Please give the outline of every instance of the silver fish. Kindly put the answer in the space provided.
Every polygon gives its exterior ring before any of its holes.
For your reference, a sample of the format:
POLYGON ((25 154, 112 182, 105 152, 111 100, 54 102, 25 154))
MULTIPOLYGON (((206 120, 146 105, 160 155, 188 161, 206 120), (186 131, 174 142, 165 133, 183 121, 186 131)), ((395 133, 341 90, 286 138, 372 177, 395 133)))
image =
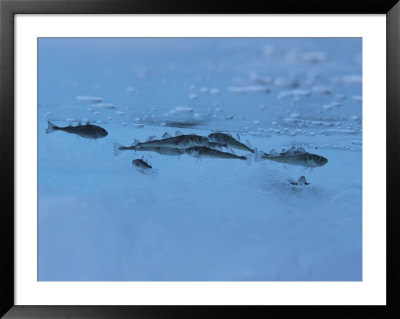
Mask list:
POLYGON ((234 154, 229 153, 220 151, 206 147, 192 147, 185 150, 187 154, 197 158, 218 158, 233 159, 237 159, 246 160, 248 159, 244 156, 238 156, 234 154))
POLYGON ((84 125, 79 124, 76 126, 59 127, 48 121, 48 128, 46 129, 46 133, 48 134, 55 131, 59 130, 62 131, 66 131, 64 132, 75 134, 84 138, 89 138, 93 139, 102 138, 108 135, 108 133, 104 128, 94 125, 92 125, 88 123, 84 125))
POLYGON ((326 164, 328 161, 326 158, 319 155, 307 153, 301 154, 278 156, 271 156, 265 153, 261 156, 262 159, 266 159, 282 163, 300 166, 307 167, 311 168, 320 167, 326 164))
POLYGON ((231 136, 227 134, 223 133, 212 133, 208 135, 208 137, 209 141, 223 144, 227 144, 233 148, 235 148, 247 151, 254 153, 254 150, 252 149, 246 145, 238 141, 231 136))
POLYGON ((208 142, 208 138, 196 135, 182 135, 180 136, 171 137, 159 140, 153 140, 145 142, 138 142, 134 145, 141 147, 145 146, 160 147, 185 148, 197 146, 205 146, 208 142))
POLYGON ((138 146, 134 145, 130 146, 124 146, 118 143, 114 143, 113 145, 114 149, 114 154, 115 156, 119 155, 121 151, 128 150, 138 151, 142 151, 157 152, 158 154, 172 156, 177 156, 181 155, 185 153, 185 149, 166 147, 143 146, 138 146))

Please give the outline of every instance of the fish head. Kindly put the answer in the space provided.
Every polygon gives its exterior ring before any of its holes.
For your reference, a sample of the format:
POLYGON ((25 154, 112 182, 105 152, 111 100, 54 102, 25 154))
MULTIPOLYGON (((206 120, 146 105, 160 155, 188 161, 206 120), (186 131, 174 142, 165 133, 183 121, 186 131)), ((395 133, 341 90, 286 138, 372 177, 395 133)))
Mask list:
POLYGON ((189 142, 191 145, 198 146, 203 146, 207 144, 208 143, 208 139, 207 137, 199 136, 193 136, 189 138, 189 142))
POLYGON ((96 129, 96 138, 100 138, 105 137, 109 134, 108 133, 104 128, 98 127, 96 129))
POLYGON ((309 161, 311 163, 309 163, 311 167, 319 167, 324 165, 329 161, 326 158, 321 156, 312 154, 312 155, 309 161))

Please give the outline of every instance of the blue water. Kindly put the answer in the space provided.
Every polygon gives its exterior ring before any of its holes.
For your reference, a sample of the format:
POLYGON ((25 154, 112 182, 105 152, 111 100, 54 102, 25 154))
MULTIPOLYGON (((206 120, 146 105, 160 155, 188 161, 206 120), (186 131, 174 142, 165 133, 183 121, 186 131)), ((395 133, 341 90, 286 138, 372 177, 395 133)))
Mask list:
MULTIPOLYGON (((358 38, 206 38, 202 39, 68 38, 40 38, 39 42, 38 63, 39 96, 38 107, 38 281, 361 281, 362 275, 362 40, 358 38), (326 165, 312 169, 269 161, 250 162, 232 159, 196 159, 187 155, 176 157, 147 152, 124 151, 114 156, 113 143, 130 146, 135 139, 144 141, 150 136, 162 137, 163 132, 206 135, 217 130, 240 136, 241 141, 265 152, 299 147, 329 159, 326 165), (75 125, 89 121, 106 129, 109 136, 94 140, 59 131, 46 134, 48 120, 59 126, 75 125), (142 172, 132 165, 132 159, 143 158, 154 168, 149 172, 142 172), (302 174, 310 185, 292 185, 302 174)), ((249 155, 246 151, 234 150, 237 155, 249 155)))

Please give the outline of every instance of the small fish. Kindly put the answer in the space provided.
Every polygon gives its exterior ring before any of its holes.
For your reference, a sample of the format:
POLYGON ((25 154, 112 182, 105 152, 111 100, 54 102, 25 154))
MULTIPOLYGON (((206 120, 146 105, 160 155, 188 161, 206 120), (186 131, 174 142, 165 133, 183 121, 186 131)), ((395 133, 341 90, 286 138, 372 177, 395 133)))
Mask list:
POLYGON ((248 158, 244 156, 238 156, 234 154, 229 153, 220 151, 206 147, 192 147, 185 150, 187 154, 197 158, 218 158, 233 159, 248 160, 248 158))
POLYGON ((326 158, 315 154, 306 153, 302 154, 278 156, 271 156, 265 153, 261 156, 262 159, 266 159, 282 163, 300 166, 311 168, 320 167, 326 164, 328 161, 326 158))
POLYGON ((151 166, 143 160, 141 159, 134 159, 132 162, 133 165, 140 169, 152 169, 152 166, 151 166))
POLYGON ((84 125, 79 124, 75 126, 60 127, 55 125, 49 121, 48 122, 48 127, 46 131, 47 134, 53 132, 57 130, 66 131, 64 132, 75 134, 84 138, 88 138, 93 139, 102 138, 108 135, 108 133, 104 128, 94 125, 88 123, 84 125))
POLYGON ((164 147, 142 146, 133 145, 131 146, 124 146, 118 143, 113 142, 114 152, 114 156, 115 156, 119 155, 121 151, 127 150, 140 151, 144 151, 155 152, 162 155, 174 156, 178 156, 183 154, 185 153, 185 149, 176 148, 164 147))
POLYGON ((197 146, 203 146, 207 144, 209 140, 205 137, 196 135, 182 135, 180 136, 171 137, 159 140, 154 140, 143 142, 137 142, 135 146, 145 147, 149 146, 156 147, 164 147, 181 148, 185 148, 197 146))
POLYGON ((208 137, 209 141, 224 144, 226 144, 234 148, 235 148, 247 151, 254 153, 254 150, 249 147, 246 145, 238 141, 231 136, 227 134, 223 133, 212 133, 208 135, 208 137))

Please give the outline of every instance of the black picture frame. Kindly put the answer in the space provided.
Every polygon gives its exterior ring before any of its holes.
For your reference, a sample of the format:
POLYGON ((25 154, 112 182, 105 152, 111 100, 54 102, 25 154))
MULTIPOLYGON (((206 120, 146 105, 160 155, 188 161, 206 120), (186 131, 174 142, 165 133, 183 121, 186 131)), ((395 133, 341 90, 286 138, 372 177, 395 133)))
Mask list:
POLYGON ((0 166, 2 187, 1 196, 2 209, 0 215, 1 235, 0 315, 7 318, 179 318, 229 317, 236 315, 243 318, 252 317, 295 318, 316 317, 352 318, 359 316, 378 318, 400 318, 397 289, 399 285, 399 266, 396 243, 400 243, 398 233, 399 221, 397 207, 397 195, 399 152, 398 142, 400 134, 399 120, 400 96, 399 66, 400 48, 400 0, 340 0, 272 1, 236 3, 231 2, 168 0, 49 0, 45 1, 31 0, 0 0, 1 41, 0 98, 0 166), (385 14, 387 21, 386 45, 387 53, 387 103, 386 107, 387 139, 387 165, 386 169, 387 179, 387 306, 220 306, 16 306, 14 302, 14 172, 14 14, 62 14, 119 14, 123 13, 148 14, 230 14, 234 13, 249 14, 385 14))

